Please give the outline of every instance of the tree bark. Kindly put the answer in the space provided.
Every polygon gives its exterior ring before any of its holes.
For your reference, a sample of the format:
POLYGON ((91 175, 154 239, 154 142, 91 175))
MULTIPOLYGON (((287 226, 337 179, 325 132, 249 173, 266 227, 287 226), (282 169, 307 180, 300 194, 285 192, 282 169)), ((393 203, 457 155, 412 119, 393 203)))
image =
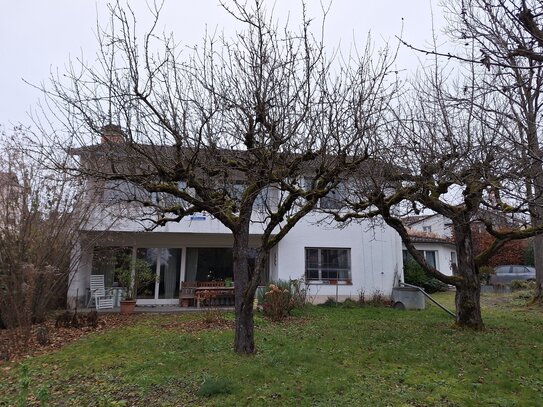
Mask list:
POLYGON ((233 255, 233 269, 235 285, 235 309, 236 313, 235 324, 235 332, 234 349, 236 353, 245 354, 251 354, 255 353, 254 331, 253 310, 253 304, 255 292, 250 285, 250 280, 248 259, 249 253, 249 223, 244 221, 244 225, 234 234, 233 255))
POLYGON ((543 303, 543 235, 539 235, 533 238, 533 246, 534 260, 536 271, 536 287, 534 295, 534 302, 543 303))
POLYGON ((457 220, 455 219, 453 223, 456 241, 457 259, 458 263, 457 268, 457 273, 461 278, 459 282, 455 284, 456 288, 455 304, 457 313, 456 322, 458 326, 479 330, 484 328, 480 306, 480 285, 478 267, 476 263, 470 224, 466 219, 457 220))
MULTIPOLYGON (((529 167, 531 182, 533 182, 533 191, 528 191, 528 198, 531 198, 530 206, 531 212, 531 221, 533 227, 539 227, 543 221, 543 168, 540 159, 540 146, 536 123, 536 115, 533 109, 527 109, 526 114, 527 124, 528 157, 530 161, 530 167, 529 167)), ((534 238, 533 243, 534 260, 536 272, 536 289, 534 295, 534 302, 543 303, 543 237, 540 235, 534 238)), ((526 108, 533 106, 533 98, 529 98, 530 102, 526 108)))

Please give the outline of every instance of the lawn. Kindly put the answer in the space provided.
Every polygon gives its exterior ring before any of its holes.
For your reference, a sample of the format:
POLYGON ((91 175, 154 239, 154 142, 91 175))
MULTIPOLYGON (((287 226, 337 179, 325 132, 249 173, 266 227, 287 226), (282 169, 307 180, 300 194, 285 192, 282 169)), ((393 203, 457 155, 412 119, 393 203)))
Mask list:
MULTIPOLYGON (((455 328, 449 315, 433 306, 424 311, 402 311, 380 307, 342 308, 310 307, 287 322, 274 324, 260 317, 256 318, 258 354, 250 357, 235 355, 231 349, 233 334, 227 327, 202 329, 199 314, 135 316, 131 325, 87 336, 52 353, 0 365, 0 405, 16 405, 26 398, 30 405, 163 406, 199 405, 206 406, 333 406, 543 406, 543 315, 540 309, 527 308, 514 296, 497 296, 485 294, 483 298, 486 331, 477 333, 455 328)), ((440 300, 452 307, 452 293, 439 295, 440 300)))

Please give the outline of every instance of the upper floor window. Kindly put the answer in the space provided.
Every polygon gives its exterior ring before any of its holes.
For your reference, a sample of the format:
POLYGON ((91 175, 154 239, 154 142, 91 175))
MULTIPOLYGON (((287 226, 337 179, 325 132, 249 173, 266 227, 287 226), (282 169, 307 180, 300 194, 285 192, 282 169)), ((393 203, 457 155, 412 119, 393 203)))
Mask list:
POLYGON ((432 227, 430 226, 423 226, 423 232, 432 232, 432 227))
POLYGON ((128 181, 120 180, 110 180, 105 182, 103 196, 103 201, 108 202, 124 202, 138 200, 143 200, 148 198, 148 193, 142 188, 128 181))
POLYGON ((319 206, 322 209, 340 209, 344 206, 343 201, 345 197, 346 193, 346 189, 344 184, 339 184, 337 187, 330 191, 327 195, 320 199, 319 206))

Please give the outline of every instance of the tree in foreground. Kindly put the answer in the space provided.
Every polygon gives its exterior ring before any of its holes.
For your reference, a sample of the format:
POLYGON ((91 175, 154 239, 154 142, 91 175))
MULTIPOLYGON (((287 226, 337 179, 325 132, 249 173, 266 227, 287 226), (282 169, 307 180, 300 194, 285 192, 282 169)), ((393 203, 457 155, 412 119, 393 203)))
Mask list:
POLYGON ((509 120, 502 114, 504 101, 488 92, 480 92, 479 81, 484 72, 463 72, 462 78, 455 84, 445 81, 439 70, 425 76, 398 105, 397 118, 387 130, 388 136, 382 136, 385 144, 382 157, 395 174, 385 177, 378 172, 372 174, 373 183, 365 182, 352 191, 346 206, 354 210, 336 214, 336 218, 341 221, 378 215, 382 216, 385 222, 399 233, 409 253, 431 276, 456 287, 456 320, 459 326, 482 329, 484 325, 481 314, 479 268, 508 241, 534 236, 542 232, 541 228, 525 226, 532 202, 526 198, 525 174, 530 165, 524 158, 522 152, 516 152, 509 136, 514 120, 509 120), (457 263, 451 276, 443 274, 426 262, 425 258, 415 247, 401 218, 406 215, 419 213, 424 209, 429 209, 450 219, 457 253, 457 263), (484 225, 485 230, 493 237, 491 244, 479 254, 475 253, 471 226, 475 222, 484 225))
POLYGON ((93 181, 95 185, 108 181, 117 181, 132 186, 133 192, 127 197, 135 217, 145 221, 148 228, 165 225, 204 210, 231 230, 233 237, 233 268, 235 283, 235 352, 249 354, 255 351, 253 328, 253 300, 266 264, 267 254, 316 204, 343 179, 355 172, 371 157, 374 140, 394 89, 393 79, 388 76, 390 57, 386 50, 374 57, 369 46, 358 57, 336 62, 328 58, 321 42, 313 37, 306 16, 294 32, 288 27, 279 28, 260 0, 250 8, 234 0, 223 8, 245 28, 230 39, 212 36, 205 38, 203 45, 185 54, 179 51, 172 37, 159 38, 151 31, 139 45, 134 34, 135 17, 117 5, 111 9, 111 26, 100 34, 101 51, 98 65, 74 67, 62 77, 56 77, 45 91, 53 113, 62 120, 68 137, 50 137, 49 141, 58 146, 69 146, 80 159, 81 166, 64 167, 67 172, 93 181), (249 231, 252 224, 261 224, 254 271, 249 266, 249 231), (109 136, 102 145, 89 145, 100 136, 105 125, 109 136))
MULTIPOLYGON (((541 93, 543 82, 543 4, 537 0, 457 0, 444 3, 444 10, 448 23, 448 32, 458 45, 454 52, 445 53, 429 50, 419 50, 484 68, 486 73, 480 76, 477 86, 481 86, 485 92, 491 92, 495 98, 503 100, 500 108, 505 120, 509 120, 511 124, 508 129, 507 144, 516 151, 521 151, 526 164, 524 175, 525 186, 524 191, 526 195, 523 200, 530 203, 531 227, 540 228, 543 224, 543 176, 541 154, 541 112, 542 104, 541 93)), ((537 285, 534 299, 540 303, 543 301, 543 235, 538 235, 533 240, 537 285)))

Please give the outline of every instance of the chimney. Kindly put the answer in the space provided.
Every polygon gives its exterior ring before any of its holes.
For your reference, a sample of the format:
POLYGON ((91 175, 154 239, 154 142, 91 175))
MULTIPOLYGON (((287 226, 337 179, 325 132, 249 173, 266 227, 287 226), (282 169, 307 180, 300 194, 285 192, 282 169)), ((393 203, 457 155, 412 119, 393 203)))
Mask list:
POLYGON ((119 125, 109 124, 101 128, 101 144, 121 143, 125 141, 124 133, 122 129, 119 125))

